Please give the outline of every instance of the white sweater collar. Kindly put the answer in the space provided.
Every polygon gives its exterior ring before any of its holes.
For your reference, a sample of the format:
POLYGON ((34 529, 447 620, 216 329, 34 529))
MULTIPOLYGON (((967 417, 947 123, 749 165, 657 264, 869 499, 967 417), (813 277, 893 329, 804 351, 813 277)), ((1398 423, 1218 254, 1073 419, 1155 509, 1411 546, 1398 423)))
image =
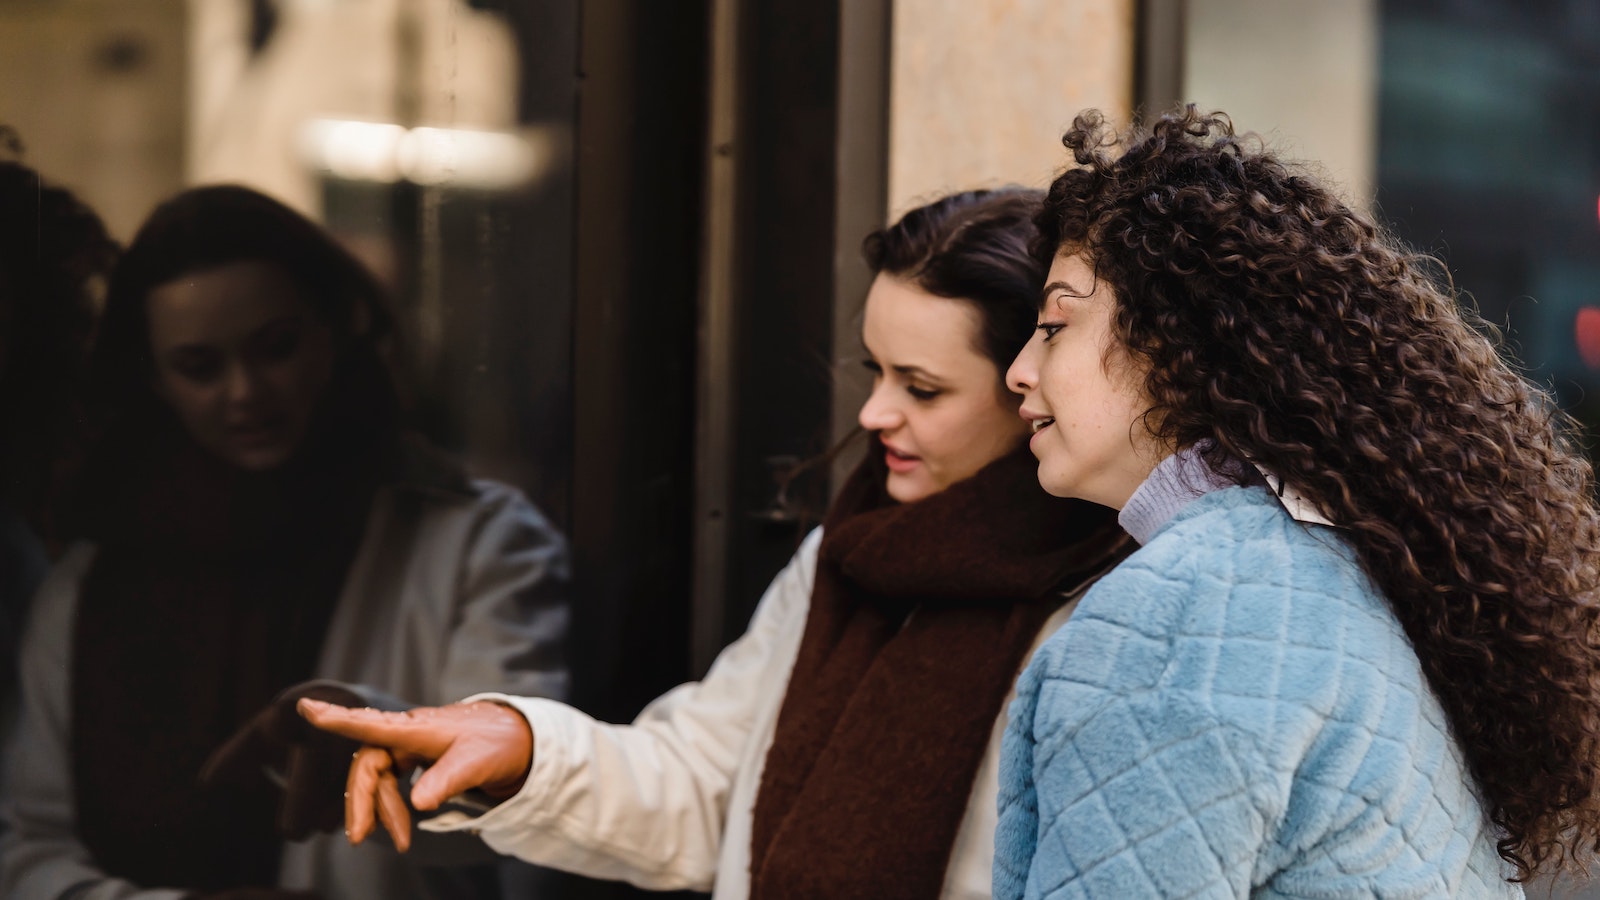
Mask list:
MULTIPOLYGON (((1169 456, 1156 466, 1144 482, 1135 490, 1119 514, 1119 524, 1142 545, 1181 510, 1206 493, 1237 484, 1239 479, 1212 470, 1206 463, 1198 448, 1190 447, 1169 456)), ((1292 518, 1303 523, 1333 526, 1332 522, 1310 501, 1275 475, 1258 465, 1254 465, 1270 490, 1278 498, 1292 518)))

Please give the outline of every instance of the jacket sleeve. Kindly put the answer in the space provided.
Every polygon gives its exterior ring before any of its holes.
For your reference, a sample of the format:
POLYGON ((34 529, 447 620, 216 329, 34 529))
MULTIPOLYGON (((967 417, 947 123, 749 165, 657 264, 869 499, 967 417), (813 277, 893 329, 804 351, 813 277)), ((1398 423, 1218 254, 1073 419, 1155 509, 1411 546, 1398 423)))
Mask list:
POLYGON ((564 654, 570 618, 570 561, 567 541, 517 490, 494 482, 480 481, 473 484, 480 493, 472 526, 460 550, 449 621, 439 623, 449 632, 434 663, 438 675, 432 680, 432 696, 397 696, 372 684, 343 684, 379 708, 394 709, 441 704, 487 688, 511 694, 565 699, 570 689, 570 674, 564 654))
POLYGON ((482 481, 487 509, 467 550, 460 575, 460 600, 439 683, 441 698, 454 698, 492 686, 503 693, 561 699, 568 696, 570 677, 564 654, 570 618, 570 562, 567 542, 545 518, 514 489, 482 481))
POLYGON ((32 619, 21 653, 22 716, 17 728, 7 739, 3 792, 0 808, 7 829, 0 841, 0 896, 14 900, 174 900, 186 894, 181 890, 143 889, 124 880, 109 877, 95 866, 86 848, 78 841, 70 766, 70 689, 72 628, 81 581, 94 553, 89 545, 76 545, 64 556, 42 586, 34 604, 32 619))
POLYGON ((731 789, 764 713, 781 701, 809 603, 820 531, 814 531, 766 591, 745 634, 722 651, 703 681, 682 685, 657 699, 630 725, 607 725, 557 701, 486 694, 472 699, 494 699, 515 707, 528 721, 535 736, 535 753, 528 779, 517 795, 476 818, 448 814, 423 825, 428 829, 474 829, 496 850, 536 863, 592 877, 625 881, 653 890, 709 890, 715 878, 731 789))
POLYGON ((1073 620, 1043 646, 1021 678, 1003 746, 994 895, 998 900, 1151 896, 1247 898, 1282 811, 1284 776, 1271 768, 1256 734, 1218 710, 1204 691, 1178 689, 1164 682, 1175 656, 1184 653, 1184 638, 1174 634, 1186 591, 1180 581, 1141 572, 1114 573, 1119 594, 1112 601, 1080 608, 1073 620))
MULTIPOLYGON (((449 634, 443 645, 433 697, 401 698, 369 685, 347 685, 374 707, 405 710, 416 703, 439 704, 487 688, 513 695, 561 699, 568 695, 570 678, 564 651, 570 616, 570 564, 568 546, 562 535, 517 490, 488 480, 473 483, 480 495, 477 514, 460 553, 449 634)), ((412 854, 414 862, 430 865, 462 865, 488 863, 498 857, 480 841, 466 835, 417 833, 412 854)))

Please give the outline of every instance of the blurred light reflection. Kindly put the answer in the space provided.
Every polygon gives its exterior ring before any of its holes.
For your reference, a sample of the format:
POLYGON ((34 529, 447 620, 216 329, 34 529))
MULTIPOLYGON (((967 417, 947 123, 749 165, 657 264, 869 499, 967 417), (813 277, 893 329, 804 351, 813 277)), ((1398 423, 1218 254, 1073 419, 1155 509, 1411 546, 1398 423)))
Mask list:
POLYGON ((344 180, 391 182, 404 180, 423 185, 445 185, 467 189, 502 190, 528 185, 542 175, 550 158, 548 136, 536 129, 514 132, 431 127, 405 128, 397 124, 344 120, 319 119, 308 122, 302 129, 300 146, 302 158, 312 167, 344 180))

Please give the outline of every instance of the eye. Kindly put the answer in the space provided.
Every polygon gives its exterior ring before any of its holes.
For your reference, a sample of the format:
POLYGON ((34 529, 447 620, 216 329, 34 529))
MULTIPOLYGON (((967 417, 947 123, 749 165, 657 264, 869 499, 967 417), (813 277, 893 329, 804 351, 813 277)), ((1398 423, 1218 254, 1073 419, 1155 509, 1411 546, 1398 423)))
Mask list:
POLYGON ((1058 332, 1066 327, 1065 323, 1052 323, 1040 322, 1037 326, 1037 330, 1043 333, 1043 341, 1048 342, 1054 338, 1058 332))
POLYGON ((943 393, 941 390, 925 388, 914 386, 909 386, 905 389, 913 398, 921 402, 926 402, 931 401, 938 397, 943 393))
POLYGON ((186 350, 171 358, 169 364, 171 368, 179 377, 197 384, 209 382, 218 377, 222 370, 222 354, 207 350, 186 350))
POLYGON ((255 348, 262 358, 268 361, 277 362, 287 360, 295 356, 300 348, 302 336, 302 332, 297 323, 283 323, 269 328, 257 335, 255 342, 255 348))

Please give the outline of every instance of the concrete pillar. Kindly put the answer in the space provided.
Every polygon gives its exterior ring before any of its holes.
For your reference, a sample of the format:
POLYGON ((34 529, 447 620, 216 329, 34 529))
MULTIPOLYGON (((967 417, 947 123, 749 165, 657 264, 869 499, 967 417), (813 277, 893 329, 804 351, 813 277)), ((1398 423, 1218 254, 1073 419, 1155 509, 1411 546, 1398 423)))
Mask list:
POLYGON ((888 212, 891 218, 927 199, 950 190, 1015 183, 1042 187, 1068 161, 1059 139, 1077 112, 1094 106, 1124 123, 1130 114, 1135 50, 1134 0, 896 0, 892 16, 888 212))

